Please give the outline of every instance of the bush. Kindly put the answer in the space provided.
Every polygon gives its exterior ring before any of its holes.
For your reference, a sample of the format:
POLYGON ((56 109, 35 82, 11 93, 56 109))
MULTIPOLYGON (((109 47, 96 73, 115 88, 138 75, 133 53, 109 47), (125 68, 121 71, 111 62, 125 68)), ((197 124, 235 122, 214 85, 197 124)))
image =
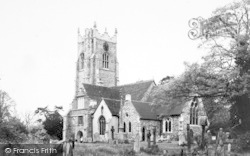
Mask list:
POLYGON ((250 149, 250 132, 246 132, 246 133, 239 135, 238 136, 238 137, 235 141, 232 147, 233 149, 234 150, 238 152, 243 151, 249 151, 250 149))
POLYGON ((156 146, 153 146, 149 148, 145 148, 145 150, 143 147, 140 149, 141 151, 151 155, 151 154, 154 155, 158 154, 162 154, 162 150, 161 152, 159 148, 156 144, 156 146))
POLYGON ((132 149, 127 149, 124 151, 120 152, 120 154, 118 155, 125 156, 135 156, 136 154, 134 150, 132 149))

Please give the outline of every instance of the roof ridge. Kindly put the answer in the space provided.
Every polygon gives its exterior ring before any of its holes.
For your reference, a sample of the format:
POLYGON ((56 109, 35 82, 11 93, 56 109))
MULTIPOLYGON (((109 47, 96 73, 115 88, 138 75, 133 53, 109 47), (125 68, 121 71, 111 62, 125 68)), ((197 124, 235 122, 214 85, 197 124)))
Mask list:
POLYGON ((153 79, 149 79, 151 80, 139 81, 132 83, 121 85, 112 87, 110 88, 121 87, 131 85, 143 83, 150 82, 150 81, 154 82, 154 80, 153 79))
POLYGON ((131 102, 138 102, 143 103, 154 104, 151 102, 146 102, 134 100, 131 100, 131 102))
POLYGON ((105 98, 102 97, 102 99, 106 100, 104 99, 108 100, 121 101, 120 99, 117 99, 105 98))

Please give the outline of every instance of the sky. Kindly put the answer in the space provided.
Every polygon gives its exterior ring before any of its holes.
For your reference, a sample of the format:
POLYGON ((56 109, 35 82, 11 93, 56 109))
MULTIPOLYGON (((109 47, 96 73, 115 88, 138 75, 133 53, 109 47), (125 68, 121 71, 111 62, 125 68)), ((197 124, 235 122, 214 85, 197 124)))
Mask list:
POLYGON ((232 2, 232 0, 176 0, 172 1, 162 0, 128 0, 124 1, 118 0, 14 0, 0 0, 0 89, 6 91, 16 103, 16 108, 18 115, 22 117, 26 113, 34 112, 35 108, 48 106, 52 109, 55 105, 59 106, 63 106, 65 111, 69 109, 69 106, 74 97, 75 81, 75 65, 77 57, 77 29, 79 28, 82 34, 85 28, 91 28, 96 21, 97 28, 102 34, 106 27, 108 32, 112 37, 116 27, 118 31, 117 44, 117 51, 118 55, 120 84, 133 83, 140 80, 145 80, 154 79, 157 84, 160 79, 168 75, 173 76, 179 76, 185 69, 183 62, 199 62, 205 53, 204 49, 198 49, 199 40, 190 40, 187 35, 189 29, 188 22, 191 18, 195 18, 200 16, 206 18, 211 16, 213 10, 232 2))

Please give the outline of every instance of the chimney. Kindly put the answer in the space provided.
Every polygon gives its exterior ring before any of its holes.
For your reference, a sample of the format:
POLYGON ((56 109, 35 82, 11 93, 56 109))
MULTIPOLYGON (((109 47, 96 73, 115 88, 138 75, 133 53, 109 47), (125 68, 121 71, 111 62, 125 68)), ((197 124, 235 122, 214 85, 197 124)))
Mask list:
POLYGON ((131 101, 131 95, 130 94, 126 94, 125 99, 127 101, 131 101))

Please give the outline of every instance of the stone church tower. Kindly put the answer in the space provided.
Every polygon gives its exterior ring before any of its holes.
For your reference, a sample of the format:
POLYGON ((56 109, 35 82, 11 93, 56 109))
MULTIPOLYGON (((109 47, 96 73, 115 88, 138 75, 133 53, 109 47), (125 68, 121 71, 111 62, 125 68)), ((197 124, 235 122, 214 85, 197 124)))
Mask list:
POLYGON ((81 92, 83 83, 95 85, 100 86, 110 87, 118 85, 119 78, 118 73, 117 48, 117 30, 115 30, 115 34, 111 37, 107 32, 107 30, 102 34, 97 31, 96 24, 94 24, 94 27, 85 29, 85 34, 81 35, 78 29, 78 47, 76 77, 76 97, 80 91, 81 92))

